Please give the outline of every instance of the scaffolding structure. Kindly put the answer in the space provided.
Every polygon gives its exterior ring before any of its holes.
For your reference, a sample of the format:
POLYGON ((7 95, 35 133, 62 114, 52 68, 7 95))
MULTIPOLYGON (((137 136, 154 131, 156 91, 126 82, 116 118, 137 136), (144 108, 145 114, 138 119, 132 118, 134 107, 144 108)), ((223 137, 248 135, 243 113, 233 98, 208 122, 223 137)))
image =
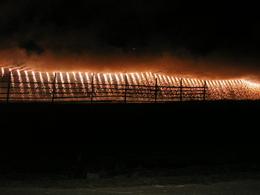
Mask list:
POLYGON ((118 75, 107 75, 95 73, 88 74, 70 73, 70 75, 67 73, 44 73, 28 71, 12 70, 4 70, 0 78, 0 101, 9 103, 10 102, 81 102, 92 103, 96 102, 127 103, 159 103, 177 101, 204 101, 208 99, 208 87, 206 82, 201 82, 195 86, 190 86, 186 84, 184 80, 180 78, 177 83, 171 83, 171 85, 165 85, 168 83, 162 83, 159 77, 155 76, 153 77, 143 76, 142 81, 135 80, 127 74, 120 74, 120 78, 116 78, 118 75))

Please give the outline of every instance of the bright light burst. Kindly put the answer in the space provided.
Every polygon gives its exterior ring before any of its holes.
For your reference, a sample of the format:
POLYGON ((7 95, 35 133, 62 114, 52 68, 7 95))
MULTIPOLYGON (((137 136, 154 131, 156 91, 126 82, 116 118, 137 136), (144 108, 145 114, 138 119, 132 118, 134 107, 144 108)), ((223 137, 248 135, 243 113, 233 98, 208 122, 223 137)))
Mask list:
MULTIPOLYGON (((148 92, 153 86, 156 91, 158 87, 160 97, 169 100, 172 93, 177 93, 174 89, 181 86, 185 88, 201 88, 206 87, 208 92, 207 97, 208 100, 255 100, 260 99, 260 83, 257 83, 244 79, 214 80, 205 80, 194 78, 181 78, 174 76, 149 72, 117 73, 111 73, 69 72, 59 72, 55 73, 43 72, 39 72, 28 70, 11 70, 2 67, 0 71, 0 83, 5 81, 10 73, 11 79, 11 86, 13 91, 16 91, 16 95, 22 94, 21 100, 27 93, 33 95, 33 92, 36 92, 38 98, 48 97, 53 91, 53 86, 55 86, 58 97, 68 98, 69 97, 89 97, 89 93, 99 93, 105 97, 105 94, 113 96, 113 92, 123 90, 127 86, 132 90, 131 93, 135 93, 137 97, 145 97, 140 93, 144 93, 144 89, 148 92)), ((3 85, 0 84, 0 90, 3 85)))

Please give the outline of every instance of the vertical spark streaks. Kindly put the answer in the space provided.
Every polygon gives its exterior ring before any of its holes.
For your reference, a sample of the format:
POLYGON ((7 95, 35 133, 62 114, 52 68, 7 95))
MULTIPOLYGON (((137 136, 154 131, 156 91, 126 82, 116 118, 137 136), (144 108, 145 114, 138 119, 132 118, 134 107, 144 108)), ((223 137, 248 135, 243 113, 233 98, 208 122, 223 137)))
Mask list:
MULTIPOLYGON (((72 100, 86 99, 95 96, 95 100, 121 100, 125 93, 127 92, 130 101, 143 101, 148 100, 151 102, 155 97, 155 92, 156 94, 157 101, 176 101, 180 97, 180 93, 184 93, 182 95, 183 100, 202 100, 202 92, 207 91, 207 96, 208 100, 223 100, 230 99, 234 100, 253 99, 260 99, 260 84, 243 79, 217 80, 203 80, 195 78, 180 78, 175 76, 149 72, 115 73, 61 72, 56 73, 29 71, 18 69, 15 70, 9 69, 10 73, 12 97, 25 100, 42 99, 50 97, 51 94, 55 92, 55 96, 61 101, 65 98, 72 100), (94 78, 90 75, 95 75, 95 78, 94 78), (180 92, 180 88, 182 88, 182 92, 180 92), (53 86, 56 89, 53 91, 53 86), (55 75, 56 79, 54 84, 55 75)), ((2 81, 4 79, 5 69, 1 68, 2 81)))

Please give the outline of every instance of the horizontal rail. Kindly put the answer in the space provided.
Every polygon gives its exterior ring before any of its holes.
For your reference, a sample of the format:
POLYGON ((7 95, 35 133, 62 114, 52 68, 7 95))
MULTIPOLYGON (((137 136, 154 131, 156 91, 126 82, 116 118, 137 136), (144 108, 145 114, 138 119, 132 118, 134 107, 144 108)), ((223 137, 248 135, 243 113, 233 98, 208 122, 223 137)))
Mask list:
POLYGON ((0 78, 0 101, 12 102, 21 101, 50 101, 54 102, 71 101, 100 102, 156 102, 184 101, 193 100, 206 100, 208 96, 208 88, 206 83, 202 86, 190 86, 184 85, 181 81, 179 86, 173 85, 159 85, 155 80, 155 85, 149 84, 146 85, 142 84, 131 84, 126 81, 122 83, 97 83, 97 81, 92 80, 92 82, 63 82, 57 81, 56 77, 52 77, 53 80, 47 82, 45 81, 40 82, 28 81, 17 81, 9 75, 9 77, 4 77, 0 78))

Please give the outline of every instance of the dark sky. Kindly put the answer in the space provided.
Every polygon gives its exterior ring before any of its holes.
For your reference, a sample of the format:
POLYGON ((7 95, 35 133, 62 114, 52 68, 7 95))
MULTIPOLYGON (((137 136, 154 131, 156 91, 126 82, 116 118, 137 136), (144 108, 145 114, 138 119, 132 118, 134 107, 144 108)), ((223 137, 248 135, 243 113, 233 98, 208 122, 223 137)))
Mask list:
MULTIPOLYGON (((257 61, 260 53, 260 24, 258 16, 258 6, 248 1, 242 2, 230 2, 214 1, 202 2, 156 0, 145 1, 139 0, 91 0, 80 1, 48 0, 1 0, 0 5, 0 50, 15 48, 25 49, 28 55, 42 55, 46 52, 73 54, 109 55, 132 55, 136 56, 153 55, 160 55, 163 51, 177 55, 184 56, 188 55, 194 58, 206 57, 214 54, 228 56, 235 59, 240 57, 257 61)), ((259 70, 258 62, 251 65, 244 65, 259 70)), ((243 66, 241 62, 238 66, 243 66)))

